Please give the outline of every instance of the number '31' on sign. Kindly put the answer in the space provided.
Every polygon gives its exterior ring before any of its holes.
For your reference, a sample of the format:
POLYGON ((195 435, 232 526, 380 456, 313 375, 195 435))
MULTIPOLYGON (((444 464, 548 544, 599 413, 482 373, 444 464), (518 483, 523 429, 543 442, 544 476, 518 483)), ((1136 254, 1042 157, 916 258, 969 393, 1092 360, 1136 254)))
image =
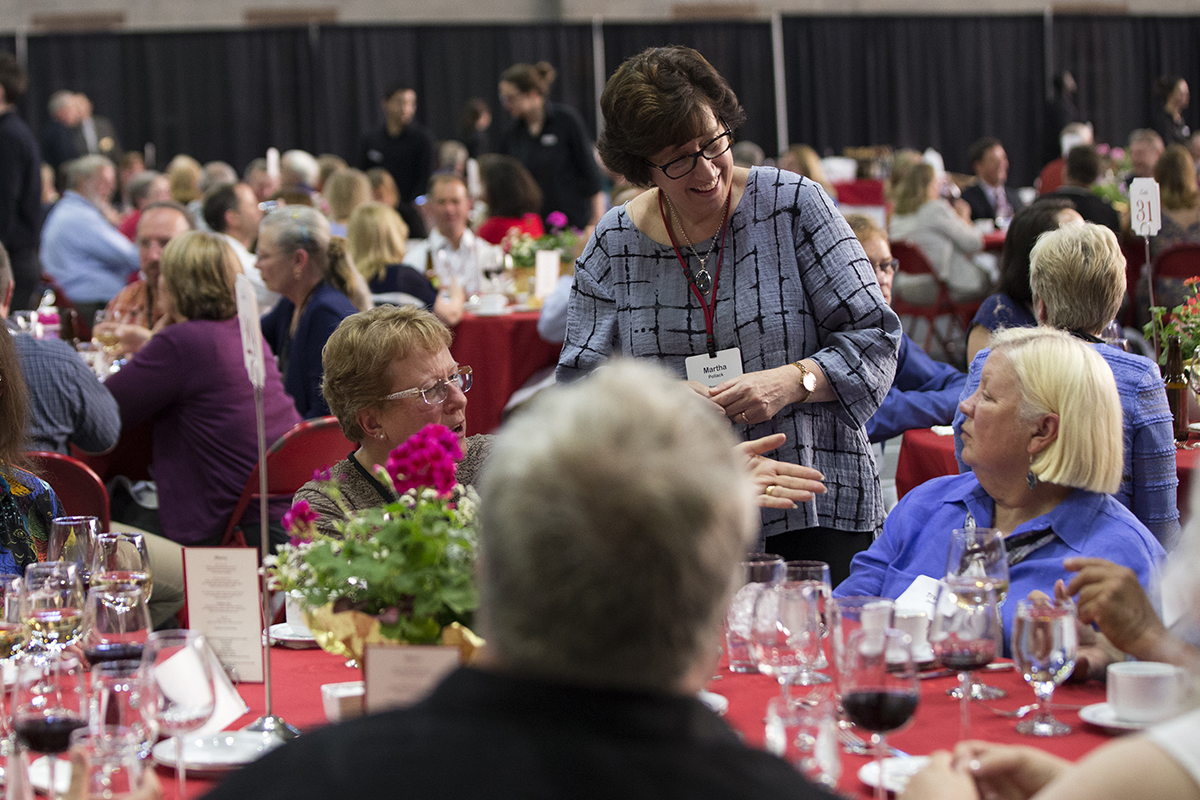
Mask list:
POLYGON ((1161 227, 1161 213, 1159 187, 1158 183, 1152 178, 1138 177, 1131 182, 1129 195, 1130 201, 1131 229, 1139 236, 1147 236, 1156 235, 1161 227))

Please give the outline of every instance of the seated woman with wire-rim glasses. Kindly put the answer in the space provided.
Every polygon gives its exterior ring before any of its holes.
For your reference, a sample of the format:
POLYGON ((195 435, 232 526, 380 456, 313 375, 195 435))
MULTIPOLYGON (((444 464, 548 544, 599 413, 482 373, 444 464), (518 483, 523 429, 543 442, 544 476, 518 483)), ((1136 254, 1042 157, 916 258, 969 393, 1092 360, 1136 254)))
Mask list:
MULTIPOLYGON (((492 443, 489 433, 466 437, 466 394, 472 386, 472 367, 457 364, 450 352, 451 333, 442 321, 430 312, 411 306, 383 306, 347 317, 331 335, 323 353, 323 393, 346 436, 360 447, 330 469, 330 478, 337 483, 341 506, 323 481, 310 481, 295 494, 295 501, 305 500, 319 516, 316 525, 323 534, 336 535, 333 523, 344 518, 342 504, 354 514, 395 500, 393 492, 375 477, 375 467, 385 465, 390 452, 428 424, 440 423, 459 436, 464 457, 458 464, 457 481, 469 487, 476 483, 492 443)), ((760 507, 788 509, 825 491, 823 484, 795 465, 764 458, 759 454, 778 448, 785 438, 778 434, 738 445, 749 461, 760 507)))

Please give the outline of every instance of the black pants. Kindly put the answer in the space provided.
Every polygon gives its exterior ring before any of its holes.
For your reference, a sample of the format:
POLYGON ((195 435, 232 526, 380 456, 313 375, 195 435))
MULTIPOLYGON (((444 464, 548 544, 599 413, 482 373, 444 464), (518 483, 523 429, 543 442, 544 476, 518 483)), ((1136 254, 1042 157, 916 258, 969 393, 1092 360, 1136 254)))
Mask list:
POLYGON ((796 531, 791 531, 766 537, 766 552, 780 555, 786 560, 815 560, 827 562, 830 567, 832 587, 835 587, 849 575, 851 561, 854 555, 868 548, 874 540, 874 532, 849 532, 823 527, 815 527, 796 531))
POLYGON ((40 297, 33 297, 41 279, 41 271, 36 248, 9 250, 9 257, 12 269, 14 291, 11 306, 12 311, 33 309, 37 307, 40 297))

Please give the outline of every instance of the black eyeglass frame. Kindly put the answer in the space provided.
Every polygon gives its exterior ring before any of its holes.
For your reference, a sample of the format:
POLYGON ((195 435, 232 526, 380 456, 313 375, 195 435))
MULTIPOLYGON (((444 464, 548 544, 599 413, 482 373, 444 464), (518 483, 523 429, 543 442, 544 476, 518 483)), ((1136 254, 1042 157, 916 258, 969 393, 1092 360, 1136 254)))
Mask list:
MULTIPOLYGON (((694 153, 675 158, 663 165, 658 165, 646 159, 648 165, 661 171, 668 178, 674 180, 682 179, 692 172, 698 164, 700 157, 704 157, 707 161, 712 161, 728 152, 732 148, 733 134, 732 129, 726 125, 725 130, 704 145, 694 153), (692 160, 691 166, 678 175, 674 175, 669 171, 675 165, 685 161, 688 159, 692 160), (726 140, 725 148, 711 155, 706 152, 723 138, 726 140)), ((725 124, 722 119, 720 124, 725 124)))

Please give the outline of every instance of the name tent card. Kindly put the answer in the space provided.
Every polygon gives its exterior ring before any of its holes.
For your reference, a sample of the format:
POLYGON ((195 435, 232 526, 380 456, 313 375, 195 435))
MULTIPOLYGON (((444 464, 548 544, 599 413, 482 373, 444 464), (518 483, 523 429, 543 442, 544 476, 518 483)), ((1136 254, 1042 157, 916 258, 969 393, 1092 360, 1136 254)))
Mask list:
POLYGON ((1129 197, 1131 216, 1131 228, 1138 236, 1148 236, 1157 235, 1161 227, 1161 213, 1159 185, 1153 178, 1135 178, 1130 185, 1129 197))
POLYGON ((367 713, 413 705, 426 697, 440 681, 460 664, 461 652, 457 647, 436 645, 395 645, 380 644, 367 646, 364 652, 363 671, 365 690, 365 709, 367 713))
POLYGON ((249 548, 183 548, 185 588, 190 628, 202 632, 222 663, 235 669, 239 680, 245 682, 264 682, 264 671, 262 649, 263 625, 261 617, 257 550, 249 548))

